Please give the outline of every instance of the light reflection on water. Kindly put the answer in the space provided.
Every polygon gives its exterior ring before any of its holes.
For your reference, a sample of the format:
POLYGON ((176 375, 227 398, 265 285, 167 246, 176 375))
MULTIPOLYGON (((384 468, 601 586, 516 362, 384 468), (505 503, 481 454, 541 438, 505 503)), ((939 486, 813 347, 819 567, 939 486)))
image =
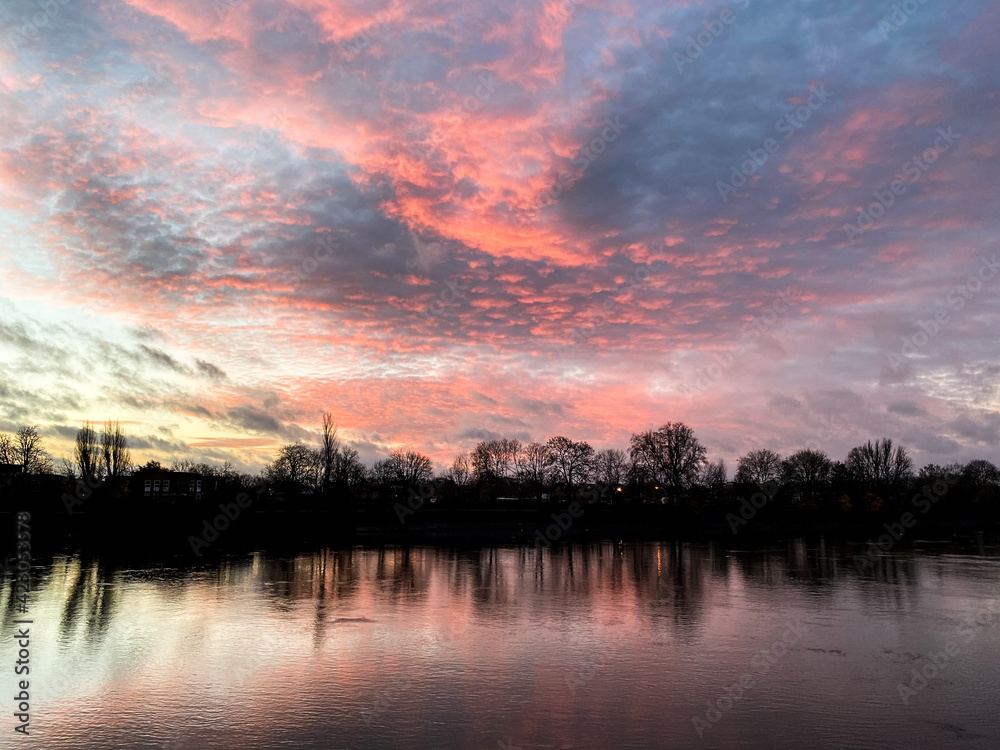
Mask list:
MULTIPOLYGON (((884 557, 876 572, 860 575, 850 560, 857 550, 837 543, 796 541, 760 549, 733 550, 712 544, 575 545, 548 551, 527 547, 322 550, 288 559, 258 554, 205 569, 133 569, 101 559, 64 556, 36 571, 31 607, 31 741, 13 735, 12 700, 0 746, 52 750, 270 748, 647 748, 651 747, 794 748, 1000 747, 1000 554, 980 536, 966 543, 924 544, 884 557), (904 705, 898 689, 952 638, 960 651, 904 705), (728 707, 743 674, 754 682, 728 707), (693 718, 704 720, 700 739, 693 718)), ((3 587, 4 634, 15 632, 10 586, 3 587)), ((12 665, 16 654, 7 637, 1 658, 12 665)), ((11 668, 5 667, 4 691, 17 687, 11 668)))

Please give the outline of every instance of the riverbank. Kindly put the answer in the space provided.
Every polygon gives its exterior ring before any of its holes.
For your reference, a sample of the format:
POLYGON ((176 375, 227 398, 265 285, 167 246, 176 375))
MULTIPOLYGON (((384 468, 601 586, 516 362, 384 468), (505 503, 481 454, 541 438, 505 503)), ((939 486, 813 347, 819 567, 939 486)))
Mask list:
MULTIPOLYGON (((297 549, 320 546, 444 544, 530 545, 548 548, 567 543, 608 541, 709 540, 737 546, 790 538, 827 536, 853 540, 862 544, 894 532, 893 543, 925 538, 948 538, 955 534, 1000 532, 1000 523, 993 519, 944 516, 922 518, 910 528, 902 529, 891 516, 858 518, 762 516, 734 529, 725 514, 707 515, 661 506, 603 507, 576 504, 541 508, 423 509, 402 519, 390 509, 358 509, 347 511, 282 512, 227 509, 229 513, 187 514, 145 512, 117 513, 35 513, 32 519, 33 551, 83 551, 101 553, 117 550, 148 553, 153 557, 198 559, 262 548, 297 549)), ((11 528, 10 555, 14 554, 15 513, 0 513, 2 528, 11 528)))

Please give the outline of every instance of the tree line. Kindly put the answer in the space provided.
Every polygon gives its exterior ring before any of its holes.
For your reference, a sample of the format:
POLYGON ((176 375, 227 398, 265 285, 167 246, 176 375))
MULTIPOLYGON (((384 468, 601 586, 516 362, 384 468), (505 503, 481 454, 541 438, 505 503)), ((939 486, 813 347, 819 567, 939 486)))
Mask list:
MULTIPOLYGON (((627 449, 609 448, 597 450, 587 442, 556 435, 543 442, 523 442, 511 437, 480 441, 472 450, 458 454, 447 470, 435 477, 431 458, 415 450, 398 449, 367 467, 356 450, 340 440, 333 415, 323 414, 318 445, 283 444, 258 475, 237 472, 229 463, 219 466, 182 460, 165 469, 155 461, 134 467, 124 430, 118 422, 109 420, 99 429, 88 421, 78 431, 72 460, 63 459, 62 473, 69 482, 87 479, 92 486, 131 476, 163 471, 190 472, 218 479, 223 487, 244 488, 265 483, 280 497, 291 500, 308 496, 316 503, 392 504, 416 489, 433 485, 433 494, 444 504, 481 504, 509 498, 528 502, 561 501, 586 497, 611 504, 656 503, 698 509, 731 508, 750 493, 766 487, 775 507, 813 512, 876 512, 901 506, 904 495, 914 487, 946 478, 961 480, 961 490, 971 501, 995 504, 1000 497, 1000 470, 986 459, 944 466, 929 464, 916 471, 908 452, 888 438, 873 439, 850 450, 844 460, 835 460, 817 448, 803 448, 785 456, 768 449, 754 449, 739 457, 732 482, 723 459, 709 461, 707 450, 688 425, 670 421, 657 428, 632 434, 627 449)), ((12 435, 0 434, 0 462, 10 474, 43 474, 53 469, 36 427, 23 427, 12 435)))

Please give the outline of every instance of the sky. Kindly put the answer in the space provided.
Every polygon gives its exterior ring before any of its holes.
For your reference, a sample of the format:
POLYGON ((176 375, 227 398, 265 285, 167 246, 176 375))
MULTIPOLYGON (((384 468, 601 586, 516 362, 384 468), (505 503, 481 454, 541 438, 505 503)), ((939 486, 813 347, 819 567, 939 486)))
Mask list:
POLYGON ((557 433, 601 447, 626 447, 630 434, 676 420, 691 425, 714 460, 764 446, 785 454, 808 445, 842 459, 853 445, 885 435, 907 447, 917 464, 1000 458, 1000 295, 998 185, 1000 174, 1000 3, 979 0, 883 2, 529 2, 375 2, 236 0, 11 0, 0 5, 0 431, 35 423, 54 457, 67 456, 83 421, 121 420, 137 461, 191 458, 258 469, 283 442, 316 442, 322 412, 334 413, 342 436, 369 462, 398 447, 425 451, 440 468, 484 438, 543 440, 557 433))

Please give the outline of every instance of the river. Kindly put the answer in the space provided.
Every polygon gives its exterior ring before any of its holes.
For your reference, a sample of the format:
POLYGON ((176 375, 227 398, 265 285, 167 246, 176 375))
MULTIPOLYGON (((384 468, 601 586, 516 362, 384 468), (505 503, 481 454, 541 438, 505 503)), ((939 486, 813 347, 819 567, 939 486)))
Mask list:
POLYGON ((738 550, 712 543, 593 543, 543 549, 527 546, 320 549, 296 555, 248 554, 197 568, 138 564, 78 554, 57 555, 35 566, 28 614, 17 613, 10 585, 4 586, 3 747, 31 750, 157 750, 395 748, 852 748, 1000 748, 1000 548, 995 540, 971 534, 947 541, 917 541, 860 570, 853 562, 859 546, 824 539, 794 540, 738 550), (15 734, 17 630, 30 617, 29 739, 15 734))

